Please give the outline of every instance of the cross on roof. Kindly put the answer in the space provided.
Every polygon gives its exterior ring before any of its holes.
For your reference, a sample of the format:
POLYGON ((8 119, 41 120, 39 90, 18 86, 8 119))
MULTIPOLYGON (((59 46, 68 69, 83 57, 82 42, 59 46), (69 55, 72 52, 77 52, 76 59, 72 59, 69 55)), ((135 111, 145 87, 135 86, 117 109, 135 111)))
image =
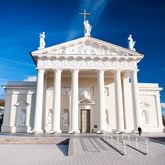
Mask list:
POLYGON ((86 16, 90 15, 90 13, 86 12, 85 8, 83 13, 78 13, 81 15, 83 15, 84 19, 85 22, 86 20, 86 16))

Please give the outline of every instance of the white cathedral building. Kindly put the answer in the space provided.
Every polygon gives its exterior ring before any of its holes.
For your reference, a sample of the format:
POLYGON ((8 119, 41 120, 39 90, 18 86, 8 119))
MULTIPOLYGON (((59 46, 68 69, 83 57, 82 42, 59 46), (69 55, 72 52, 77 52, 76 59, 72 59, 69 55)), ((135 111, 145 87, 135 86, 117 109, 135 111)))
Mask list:
POLYGON ((90 133, 97 132, 97 133, 118 131, 116 132, 134 132, 140 126, 144 132, 163 132, 160 101, 160 93, 161 89, 158 84, 146 83, 138 83, 138 63, 143 59, 144 55, 136 51, 134 47, 135 42, 130 34, 129 39, 129 49, 125 48, 97 39, 90 36, 91 31, 91 27, 88 21, 84 21, 85 31, 84 37, 45 48, 45 33, 40 33, 40 47, 35 51, 30 53, 37 67, 38 74, 37 77, 37 82, 8 82, 5 87, 6 95, 6 100, 4 118, 2 128, 2 132, 9 132, 13 133, 17 132, 38 133, 90 133))

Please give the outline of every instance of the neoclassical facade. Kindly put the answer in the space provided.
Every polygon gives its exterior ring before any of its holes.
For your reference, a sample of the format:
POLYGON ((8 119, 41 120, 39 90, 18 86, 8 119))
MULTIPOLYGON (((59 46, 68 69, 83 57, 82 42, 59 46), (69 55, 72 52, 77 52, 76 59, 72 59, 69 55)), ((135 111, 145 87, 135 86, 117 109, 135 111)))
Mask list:
POLYGON ((144 132, 162 132, 163 128, 161 115, 160 100, 160 89, 158 84, 144 83, 138 83, 138 64, 142 59, 144 55, 133 50, 121 47, 86 35, 84 37, 46 48, 41 45, 38 50, 31 52, 31 55, 37 67, 38 74, 37 82, 10 82, 5 86, 6 94, 6 102, 4 120, 2 128, 2 132, 23 132, 46 133, 61 133, 66 132, 71 133, 114 132, 112 131, 133 132, 140 126, 144 132))

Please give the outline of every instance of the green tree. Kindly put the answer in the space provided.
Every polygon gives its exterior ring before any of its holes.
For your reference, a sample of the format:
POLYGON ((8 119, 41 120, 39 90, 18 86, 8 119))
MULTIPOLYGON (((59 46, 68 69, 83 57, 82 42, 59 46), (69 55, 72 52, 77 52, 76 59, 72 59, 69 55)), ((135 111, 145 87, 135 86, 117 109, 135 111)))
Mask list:
POLYGON ((0 100, 0 106, 5 106, 5 100, 1 99, 0 100))

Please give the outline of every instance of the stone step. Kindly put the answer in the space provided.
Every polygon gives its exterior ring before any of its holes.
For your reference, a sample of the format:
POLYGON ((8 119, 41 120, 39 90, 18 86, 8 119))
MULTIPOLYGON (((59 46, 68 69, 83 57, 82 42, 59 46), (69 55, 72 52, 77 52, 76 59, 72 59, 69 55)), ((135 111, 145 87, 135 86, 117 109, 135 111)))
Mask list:
POLYGON ((69 138, 63 137, 0 137, 0 144, 58 144, 62 143, 68 139, 69 138))

